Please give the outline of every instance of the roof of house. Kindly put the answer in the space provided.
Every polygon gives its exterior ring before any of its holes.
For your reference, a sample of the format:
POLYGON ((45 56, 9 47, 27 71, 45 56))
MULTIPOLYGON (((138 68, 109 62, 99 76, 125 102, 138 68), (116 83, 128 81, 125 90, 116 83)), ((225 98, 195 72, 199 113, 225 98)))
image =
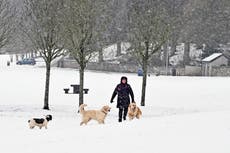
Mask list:
POLYGON ((202 62, 210 62, 218 58, 224 54, 222 53, 213 53, 213 54, 203 59, 202 62))

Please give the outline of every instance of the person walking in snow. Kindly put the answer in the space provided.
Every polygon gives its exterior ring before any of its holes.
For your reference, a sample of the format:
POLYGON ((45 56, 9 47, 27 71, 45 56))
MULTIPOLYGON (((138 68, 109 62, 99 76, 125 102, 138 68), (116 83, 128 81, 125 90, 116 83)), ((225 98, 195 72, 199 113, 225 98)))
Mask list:
POLYGON ((133 91, 131 87, 127 82, 127 77, 123 76, 122 78, 121 76, 121 83, 117 85, 112 95, 110 102, 113 103, 113 99, 114 99, 116 95, 118 95, 117 100, 117 107, 119 110, 119 115, 118 113, 119 118, 118 122, 122 122, 122 117, 124 121, 125 120, 126 120, 127 113, 128 111, 128 107, 130 103, 130 97, 128 96, 131 96, 132 102, 136 102, 134 100, 134 96, 133 91))

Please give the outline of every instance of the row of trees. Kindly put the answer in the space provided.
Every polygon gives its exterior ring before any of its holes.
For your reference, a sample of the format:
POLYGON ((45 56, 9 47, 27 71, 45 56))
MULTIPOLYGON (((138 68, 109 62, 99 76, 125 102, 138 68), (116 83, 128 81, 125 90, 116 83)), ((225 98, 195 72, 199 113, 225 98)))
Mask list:
POLYGON ((168 46, 170 46, 170 56, 175 54, 177 44, 181 42, 185 43, 184 64, 189 64, 189 49, 190 43, 195 43, 199 46, 205 44, 206 48, 214 48, 219 44, 227 43, 229 39, 230 23, 230 4, 229 0, 222 0, 218 1, 212 0, 125 0, 51 0, 19 0, 22 5, 19 10, 19 5, 16 6, 18 21, 14 24, 11 23, 13 10, 12 4, 16 5, 8 0, 3 0, 0 4, 0 48, 7 43, 13 35, 14 40, 18 40, 21 47, 23 43, 26 50, 32 50, 40 52, 46 63, 46 77, 44 103, 44 109, 49 109, 49 89, 51 62, 56 58, 67 53, 71 54, 80 66, 79 72, 81 76, 79 80, 80 84, 79 105, 83 103, 84 71, 90 59, 94 52, 99 52, 100 61, 103 61, 102 47, 112 43, 118 43, 118 51, 117 55, 120 55, 121 46, 120 48, 121 41, 125 41, 130 42, 131 46, 129 50, 131 55, 138 61, 143 70, 143 79, 141 105, 145 106, 145 97, 147 80, 148 66, 152 56, 163 48, 164 54, 164 62, 168 61, 168 46))
POLYGON ((49 88, 50 80, 51 62, 56 58, 67 53, 71 54, 72 57, 76 60, 80 67, 79 71, 80 75, 80 82, 79 105, 83 103, 84 99, 83 95, 84 77, 84 73, 86 65, 91 57, 95 47, 97 43, 96 39, 100 38, 100 29, 96 19, 102 15, 103 15, 104 4, 106 4, 105 0, 77 0, 79 1, 71 0, 55 0, 51 1, 47 0, 25 0, 24 2, 23 13, 20 25, 23 37, 28 37, 28 43, 30 43, 32 48, 40 53, 44 60, 46 64, 46 77, 45 88, 44 105, 43 109, 49 109, 49 88))

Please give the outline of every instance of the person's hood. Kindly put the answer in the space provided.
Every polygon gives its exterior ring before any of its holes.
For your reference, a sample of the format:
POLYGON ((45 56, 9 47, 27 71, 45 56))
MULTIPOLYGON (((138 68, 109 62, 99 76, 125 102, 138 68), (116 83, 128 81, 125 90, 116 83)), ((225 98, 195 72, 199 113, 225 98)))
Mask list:
POLYGON ((126 81, 126 85, 128 81, 127 77, 123 76, 121 78, 121 82, 122 84, 122 80, 125 79, 126 81))

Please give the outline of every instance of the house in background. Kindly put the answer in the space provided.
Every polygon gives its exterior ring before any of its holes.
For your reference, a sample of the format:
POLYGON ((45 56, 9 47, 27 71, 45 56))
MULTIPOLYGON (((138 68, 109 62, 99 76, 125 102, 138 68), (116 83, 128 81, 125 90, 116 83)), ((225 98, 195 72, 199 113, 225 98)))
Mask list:
POLYGON ((212 76, 212 69, 213 67, 228 66, 229 64, 229 58, 222 53, 213 53, 213 54, 207 57, 202 60, 202 75, 205 76, 212 76))

